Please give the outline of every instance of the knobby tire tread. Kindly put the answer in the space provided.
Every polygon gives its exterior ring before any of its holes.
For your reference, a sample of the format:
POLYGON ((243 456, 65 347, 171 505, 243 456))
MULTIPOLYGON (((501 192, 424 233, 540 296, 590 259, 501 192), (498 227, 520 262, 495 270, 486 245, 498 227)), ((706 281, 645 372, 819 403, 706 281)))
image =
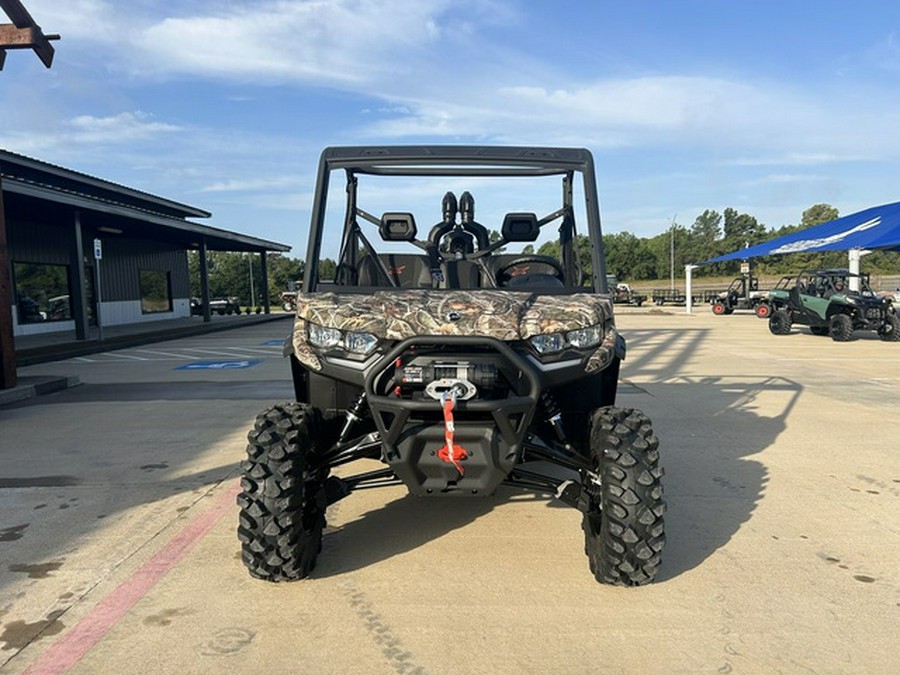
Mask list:
POLYGON ((647 584, 655 578, 661 563, 661 552, 666 542, 663 515, 666 509, 661 481, 664 471, 660 463, 657 439, 648 418, 640 411, 628 408, 607 407, 594 411, 591 423, 591 455, 601 480, 598 499, 591 499, 589 510, 584 516, 585 547, 591 570, 597 580, 602 583, 622 586, 637 586, 647 584))
POLYGON ((241 465, 243 472, 237 503, 240 509, 237 533, 242 546, 242 560, 252 577, 275 582, 291 581, 307 577, 315 566, 317 556, 321 549, 322 533, 325 527, 325 506, 319 497, 325 474, 312 466, 318 416, 312 407, 297 403, 274 405, 260 414, 248 436, 247 456, 241 465))

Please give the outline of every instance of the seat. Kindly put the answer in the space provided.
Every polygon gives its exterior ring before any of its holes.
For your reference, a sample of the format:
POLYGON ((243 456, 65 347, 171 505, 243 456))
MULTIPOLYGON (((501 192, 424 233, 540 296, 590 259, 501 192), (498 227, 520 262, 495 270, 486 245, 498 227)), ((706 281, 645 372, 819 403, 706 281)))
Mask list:
POLYGON ((446 287, 452 289, 476 289, 486 285, 482 283, 482 270, 476 262, 465 260, 447 260, 442 265, 446 282, 446 287))
MULTIPOLYGON (((378 254, 378 258, 387 270, 388 275, 397 287, 406 288, 433 288, 434 284, 427 257, 423 255, 411 254, 378 254)), ((365 255, 360 261, 358 267, 358 286, 365 286, 389 287, 390 285, 379 269, 378 263, 369 255, 365 255)))

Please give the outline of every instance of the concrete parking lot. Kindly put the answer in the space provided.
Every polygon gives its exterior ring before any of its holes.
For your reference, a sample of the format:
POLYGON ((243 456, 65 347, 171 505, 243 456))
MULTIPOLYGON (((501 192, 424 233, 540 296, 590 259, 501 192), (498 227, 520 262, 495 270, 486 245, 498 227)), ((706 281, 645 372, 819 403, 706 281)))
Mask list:
POLYGON ((751 314, 726 316, 644 308, 619 312, 619 324, 629 343, 619 404, 643 408, 654 421, 666 470, 667 542, 660 578, 647 588, 623 589, 598 585, 588 570, 578 512, 547 498, 505 489, 479 500, 414 500, 400 488, 359 492, 329 509, 324 548, 312 578, 292 584, 270 584, 250 579, 239 560, 234 499, 247 430, 259 410, 292 394, 279 344, 290 324, 278 322, 22 368, 22 375, 74 375, 81 386, 0 408, 0 673, 157 673, 281 672, 296 673, 745 672, 897 673, 900 669, 896 648, 900 627, 900 347, 868 336, 841 344, 800 330, 778 338, 751 314))

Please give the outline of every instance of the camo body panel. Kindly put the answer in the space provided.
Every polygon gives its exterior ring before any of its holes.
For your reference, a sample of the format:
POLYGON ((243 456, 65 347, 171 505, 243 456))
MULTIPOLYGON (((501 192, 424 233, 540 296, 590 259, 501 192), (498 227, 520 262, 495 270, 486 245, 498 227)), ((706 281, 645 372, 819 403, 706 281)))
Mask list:
POLYGON ((399 340, 422 335, 485 336, 504 341, 526 340, 534 335, 569 331, 600 324, 608 324, 612 316, 612 304, 609 297, 586 293, 566 295, 540 295, 531 293, 491 290, 457 291, 435 291, 427 289, 378 291, 370 295, 332 293, 299 294, 297 300, 297 316, 293 338, 295 353, 301 362, 317 370, 321 367, 318 359, 307 343, 306 321, 345 331, 366 332, 387 340, 399 340), (451 314, 459 318, 454 321, 449 318, 451 314))

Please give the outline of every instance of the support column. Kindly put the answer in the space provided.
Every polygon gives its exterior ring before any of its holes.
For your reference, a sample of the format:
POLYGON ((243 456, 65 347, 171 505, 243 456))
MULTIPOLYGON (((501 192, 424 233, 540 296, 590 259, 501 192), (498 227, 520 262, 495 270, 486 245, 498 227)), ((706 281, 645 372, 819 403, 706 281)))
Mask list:
POLYGON ((206 240, 205 236, 201 238, 199 253, 200 283, 201 283, 201 303, 203 311, 203 321, 207 323, 211 322, 211 314, 209 304, 210 298, 209 294, 208 273, 208 253, 206 240))
POLYGON ((261 250, 260 253, 261 277, 261 289, 263 304, 262 302, 263 308, 265 314, 271 314, 269 294, 269 287, 267 267, 267 254, 265 250, 261 250))
POLYGON ((71 262, 70 269, 70 308, 75 326, 76 340, 87 340, 89 324, 86 297, 83 234, 80 217, 80 212, 76 210, 74 214, 74 220, 73 235, 70 240, 70 249, 69 258, 71 262))
POLYGON ((5 211, 3 199, 2 174, 0 174, 0 389, 10 389, 16 386, 17 382, 16 364, 12 317, 13 297, 11 287, 10 263, 8 253, 5 211))
POLYGON ((686 313, 691 315, 693 302, 692 297, 692 270, 696 268, 698 265, 686 264, 685 267, 685 278, 686 284, 685 289, 686 313))
MULTIPOLYGON (((848 266, 851 273, 856 274, 860 274, 861 264, 861 257, 869 254, 873 251, 860 249, 849 249, 848 254, 849 262, 848 266)), ((850 291, 859 292, 860 288, 859 279, 852 277, 849 280, 850 291)))

